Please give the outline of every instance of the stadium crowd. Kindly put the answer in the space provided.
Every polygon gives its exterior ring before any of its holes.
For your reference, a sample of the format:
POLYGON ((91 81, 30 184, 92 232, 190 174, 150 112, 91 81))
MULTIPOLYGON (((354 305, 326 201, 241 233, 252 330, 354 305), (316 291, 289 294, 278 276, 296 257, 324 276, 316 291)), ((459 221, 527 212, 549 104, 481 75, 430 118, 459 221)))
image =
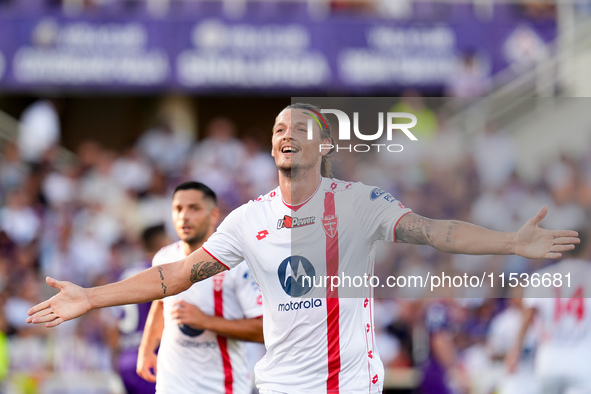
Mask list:
MULTIPOLYGON (((269 152, 269 140, 258 141, 240 132, 230 118, 216 118, 207 125, 203 138, 195 141, 190 133, 176 129, 170 119, 162 118, 124 151, 117 152, 90 139, 76 146, 74 160, 60 160, 57 137, 35 155, 25 154, 18 141, 3 143, 0 165, 0 378, 7 389, 40 387, 48 378, 73 372, 113 372, 117 353, 116 314, 112 309, 100 310, 51 330, 25 324, 28 309, 52 291, 44 283, 46 274, 89 287, 116 280, 124 269, 143 258, 138 234, 146 227, 165 222, 172 239, 175 234, 169 219, 171 190, 181 181, 198 180, 210 186, 218 194, 223 213, 276 187, 278 174, 269 152)), ((407 98, 392 105, 419 105, 430 120, 428 129, 420 130, 418 148, 403 142, 404 152, 372 155, 339 153, 333 166, 335 177, 380 186, 418 214, 434 218, 452 218, 469 221, 495 230, 514 231, 544 204, 551 212, 541 225, 550 228, 582 228, 588 221, 591 210, 591 153, 581 158, 564 155, 557 161, 550 158, 537 179, 523 178, 516 169, 519 152, 512 137, 490 123, 485 130, 470 138, 451 129, 444 115, 417 99, 407 98)), ((502 287, 447 289, 432 293, 412 287, 376 291, 376 328, 381 358, 389 369, 422 370, 408 385, 412 386, 438 379, 442 373, 461 392, 489 393, 504 383, 502 357, 518 333, 500 327, 518 319, 519 299, 502 287), (432 368, 434 358, 445 368, 432 368)), ((376 269, 377 275, 420 275, 445 271, 450 275, 468 273, 534 272, 549 261, 533 261, 513 256, 453 256, 422 247, 396 245, 379 248, 376 269)), ((436 393, 438 389, 421 384, 424 393, 436 393)))

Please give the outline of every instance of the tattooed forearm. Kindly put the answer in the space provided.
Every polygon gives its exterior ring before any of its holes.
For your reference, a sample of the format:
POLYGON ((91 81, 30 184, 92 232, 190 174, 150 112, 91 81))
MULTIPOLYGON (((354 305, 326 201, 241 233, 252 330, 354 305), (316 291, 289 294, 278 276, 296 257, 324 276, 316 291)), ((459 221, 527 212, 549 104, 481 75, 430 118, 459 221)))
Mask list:
POLYGON ((449 244, 451 243, 451 235, 453 227, 454 226, 449 225, 448 228, 448 230, 446 236, 446 243, 449 244))
POLYGON ((410 218, 400 222, 396 227, 395 233, 396 235, 396 241, 400 243, 405 243, 421 245, 433 245, 432 230, 433 220, 422 217, 422 216, 411 214, 410 218))
POLYGON ((452 240, 452 233, 456 226, 456 225, 460 223, 461 222, 455 221, 450 221, 447 230, 446 237, 445 241, 447 245, 451 244, 452 240))
POLYGON ((194 264, 191 270, 190 279, 192 283, 194 283, 212 276, 227 269, 223 265, 217 262, 213 261, 201 261, 198 263, 194 264))
MULTIPOLYGON (((159 273, 161 281, 162 280, 164 280, 163 272, 163 268, 159 266, 157 269, 159 273)), ((166 294, 167 288, 167 286, 162 282, 161 284, 163 291, 164 294, 166 294)))

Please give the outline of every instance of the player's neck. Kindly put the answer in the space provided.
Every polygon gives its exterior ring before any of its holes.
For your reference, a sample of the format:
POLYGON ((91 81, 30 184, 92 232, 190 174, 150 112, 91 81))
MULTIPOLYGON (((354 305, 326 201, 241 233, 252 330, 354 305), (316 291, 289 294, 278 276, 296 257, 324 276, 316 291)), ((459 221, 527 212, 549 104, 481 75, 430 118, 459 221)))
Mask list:
POLYGON ((296 179, 286 176, 279 172, 279 184, 283 200, 286 204, 293 205, 297 205, 302 203, 309 199, 313 195, 322 179, 319 171, 311 171, 304 176, 298 176, 296 179))

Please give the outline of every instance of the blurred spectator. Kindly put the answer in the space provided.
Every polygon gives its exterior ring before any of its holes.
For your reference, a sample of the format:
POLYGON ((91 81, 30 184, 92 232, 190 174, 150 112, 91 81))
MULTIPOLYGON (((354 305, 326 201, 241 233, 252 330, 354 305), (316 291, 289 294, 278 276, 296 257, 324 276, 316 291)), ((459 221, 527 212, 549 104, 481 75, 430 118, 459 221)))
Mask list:
POLYGON ((401 357, 401 353, 402 351, 400 342, 398 338, 388 333, 388 327, 393 324, 398 317, 398 304, 392 299, 377 299, 374 303, 374 314, 375 318, 374 323, 376 347, 379 351, 380 358, 384 364, 384 367, 387 368, 395 363, 395 361, 401 357))
POLYGON ((510 210, 506 208, 508 206, 503 189, 495 189, 497 190, 486 191, 478 197, 472 206, 471 215, 475 224, 495 230, 500 231, 512 231, 516 227, 510 210))
POLYGON ((38 100, 25 109, 21 115, 20 122, 21 122, 18 135, 18 144, 21 155, 25 161, 33 163, 38 163, 42 161, 44 154, 59 142, 61 133, 61 128, 59 116, 59 104, 54 100, 38 100))
POLYGON ((247 137, 242 140, 244 145, 245 153, 245 162, 243 163, 241 181, 246 188, 245 194, 250 200, 266 193, 277 185, 277 170, 273 159, 262 147, 258 141, 251 137, 247 137))
POLYGON ((39 301, 39 290, 34 272, 32 270, 23 272, 18 279, 18 286, 16 283, 10 284, 14 294, 7 299, 3 309, 3 313, 6 318, 9 325, 16 330, 27 331, 36 331, 25 322, 28 315, 27 311, 39 301))
POLYGON ((27 166, 21 159, 18 148, 13 142, 9 141, 4 144, 2 148, 2 155, 0 155, 0 190, 7 191, 16 189, 22 186, 29 173, 27 166))
POLYGON ((178 173, 183 168, 183 164, 190 148, 191 142, 188 132, 175 128, 173 121, 170 117, 161 117, 158 121, 155 127, 144 132, 139 138, 136 144, 137 149, 150 159, 155 166, 161 171, 169 175, 178 173))
POLYGON ((436 114, 433 109, 429 107, 420 93, 420 92, 414 89, 408 89, 402 93, 401 100, 390 108, 389 112, 399 112, 410 113, 416 116, 417 120, 417 124, 412 128, 412 132, 418 140, 422 142, 423 144, 432 140, 438 132, 438 119, 436 114))
POLYGON ((152 176, 152 169, 149 163, 143 158, 139 152, 132 148, 125 151, 125 153, 115 160, 112 167, 112 174, 113 178, 118 185, 126 190, 129 190, 134 192, 140 194, 148 190, 152 176))
POLYGON ((235 205, 241 202, 239 193, 235 186, 235 176, 240 173, 245 161, 247 153, 242 141, 236 138, 237 132, 235 123, 227 118, 218 117, 212 120, 206 127, 206 137, 197 144, 192 154, 191 163, 190 177, 208 185, 219 195, 221 201, 235 205))
POLYGON ((94 154, 92 165, 83 175, 80 184, 79 197, 83 203, 95 204, 99 204, 108 209, 116 207, 125 198, 125 194, 121 187, 116 183, 112 176, 114 162, 117 156, 116 152, 99 148, 94 154))
POLYGON ((577 169, 575 161, 563 154, 558 161, 553 162, 551 166, 548 167, 545 173, 545 181, 549 187, 555 201, 560 204, 566 203, 572 201, 575 196, 576 180, 577 169))
POLYGON ((462 55, 456 71, 453 73, 453 77, 448 83, 447 90, 447 94, 452 97, 463 98, 477 97, 485 95, 490 88, 490 81, 487 74, 487 70, 481 59, 480 61, 474 53, 469 52, 462 55))
POLYGON ((496 129, 494 124, 488 123, 484 133, 479 134, 474 143, 472 150, 472 156, 475 161, 481 183, 481 190, 498 190, 511 176, 515 170, 516 160, 516 151, 515 144, 512 138, 505 133, 496 129))
MULTIPOLYGON (((170 215, 170 208, 171 200, 167 191, 166 176, 162 173, 154 170, 148 191, 140 197, 137 203, 137 209, 140 222, 143 227, 150 227, 162 223, 166 223, 170 222, 168 219, 170 215)), ((171 229, 168 233, 175 234, 171 229)))
POLYGON ((456 328, 452 316, 453 300, 446 301, 441 300, 428 303, 425 310, 425 325, 429 339, 430 350, 429 355, 422 366, 423 378, 421 385, 421 394, 469 393, 469 382, 468 377, 461 364, 460 357, 454 339, 454 335, 456 328))
POLYGON ((44 179, 42 185, 42 191, 49 205, 53 208, 57 208, 72 204, 77 196, 78 181, 78 167, 74 165, 69 165, 59 171, 58 170, 49 172, 44 179))
POLYGON ((41 223, 37 215, 30 205, 30 197, 21 190, 16 190, 8 193, 6 197, 6 205, 0 209, 0 227, 10 238, 14 242, 21 245, 31 243, 38 235, 41 223))

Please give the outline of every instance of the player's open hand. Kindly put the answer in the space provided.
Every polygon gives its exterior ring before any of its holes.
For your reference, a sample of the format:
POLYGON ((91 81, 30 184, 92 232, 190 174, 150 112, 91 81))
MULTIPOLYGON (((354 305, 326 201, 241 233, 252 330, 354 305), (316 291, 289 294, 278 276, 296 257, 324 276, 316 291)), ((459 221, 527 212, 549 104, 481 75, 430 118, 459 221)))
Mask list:
POLYGON ((180 324, 185 324, 190 326, 196 329, 207 329, 207 323, 209 316, 203 313, 200 308, 192 304, 182 300, 174 302, 171 314, 172 318, 176 320, 180 324))
POLYGON ((60 290, 60 292, 46 301, 42 302, 31 308, 28 312, 29 316, 26 322, 35 324, 44 323, 46 327, 54 327, 65 321, 73 319, 82 315, 89 311, 91 308, 85 289, 78 286, 70 282, 56 280, 48 276, 45 283, 60 290))
POLYGON ((559 258, 563 255, 560 253, 572 250, 580 242, 577 231, 565 230, 549 230, 541 228, 538 225, 548 212, 548 208, 543 206, 536 215, 527 221, 519 230, 516 234, 515 243, 515 254, 528 258, 559 258))

